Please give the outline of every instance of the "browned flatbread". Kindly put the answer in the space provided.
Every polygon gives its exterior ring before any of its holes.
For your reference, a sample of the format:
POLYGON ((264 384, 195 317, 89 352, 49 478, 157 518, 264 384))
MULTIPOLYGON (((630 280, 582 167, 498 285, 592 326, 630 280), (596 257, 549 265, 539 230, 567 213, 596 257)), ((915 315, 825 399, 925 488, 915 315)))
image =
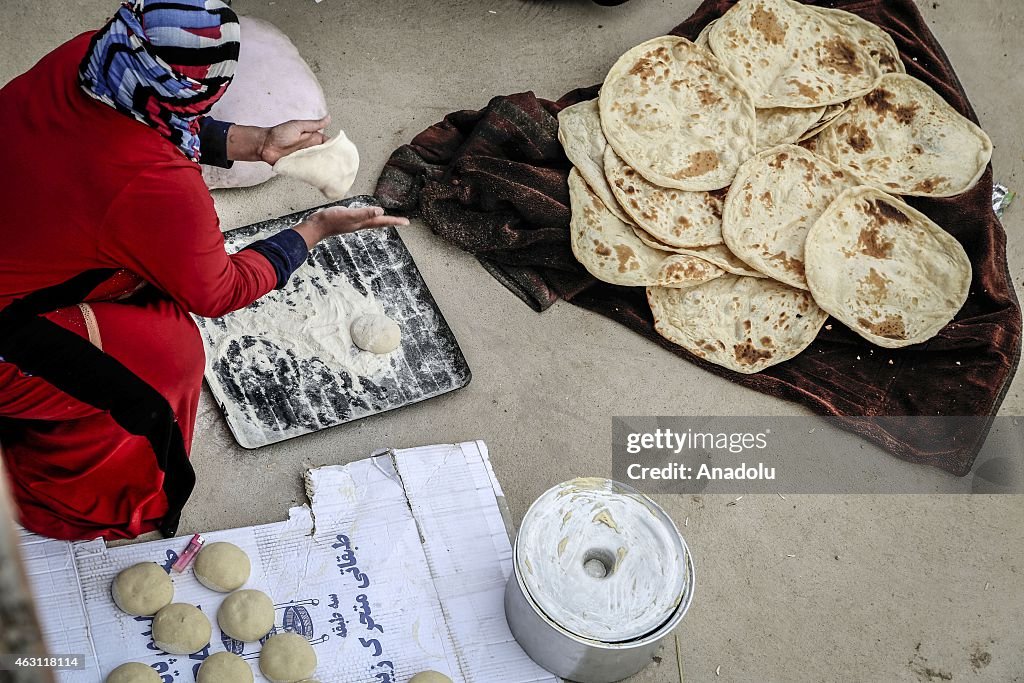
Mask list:
POLYGON ((806 277, 812 294, 820 306, 867 340, 882 347, 896 348, 927 341, 948 324, 966 301, 972 277, 971 262, 960 243, 925 216, 900 200, 872 187, 861 186, 846 191, 833 202, 810 230, 805 245, 806 277))

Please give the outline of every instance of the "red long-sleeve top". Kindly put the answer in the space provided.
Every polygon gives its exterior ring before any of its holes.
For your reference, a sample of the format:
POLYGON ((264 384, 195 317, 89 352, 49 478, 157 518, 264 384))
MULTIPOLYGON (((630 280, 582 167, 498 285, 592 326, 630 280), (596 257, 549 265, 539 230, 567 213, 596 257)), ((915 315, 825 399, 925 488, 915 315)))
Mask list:
POLYGON ((216 317, 250 304, 277 285, 277 273, 268 259, 254 249, 227 256, 212 198, 202 179, 201 170, 155 130, 86 95, 77 85, 77 70, 92 34, 83 34, 62 45, 0 91, 0 135, 5 169, 0 187, 0 310, 17 297, 63 282, 87 270, 106 268, 125 269, 160 289, 187 310, 205 317, 216 317))

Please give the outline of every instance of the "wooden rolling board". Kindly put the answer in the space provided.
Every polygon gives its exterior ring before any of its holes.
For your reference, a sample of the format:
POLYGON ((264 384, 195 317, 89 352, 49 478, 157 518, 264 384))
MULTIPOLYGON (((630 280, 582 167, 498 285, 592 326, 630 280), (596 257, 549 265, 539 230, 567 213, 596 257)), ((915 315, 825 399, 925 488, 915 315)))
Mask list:
MULTIPOLYGON (((206 347, 207 365, 205 377, 238 443, 245 448, 257 448, 432 398, 468 385, 471 372, 454 336, 422 278, 397 229, 367 231, 331 238, 318 245, 283 289, 273 291, 244 310, 216 319, 196 318, 206 347), (344 336, 353 315, 351 300, 392 317, 402 327, 402 346, 390 355, 377 357, 346 345, 343 358, 305 331, 307 320, 317 324, 320 336, 335 328, 344 336)), ((226 248, 230 253, 299 222, 310 212, 302 212, 226 232, 226 248)), ((359 206, 377 205, 372 197, 356 197, 330 205, 359 206)))

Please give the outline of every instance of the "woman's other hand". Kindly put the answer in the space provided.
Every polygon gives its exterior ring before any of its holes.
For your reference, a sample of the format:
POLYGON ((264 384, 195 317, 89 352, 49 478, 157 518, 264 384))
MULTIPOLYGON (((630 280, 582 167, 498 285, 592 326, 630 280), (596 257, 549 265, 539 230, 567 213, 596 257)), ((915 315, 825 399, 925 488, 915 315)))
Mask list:
POLYGON ((395 227, 407 226, 410 221, 401 217, 385 215, 384 210, 378 207, 369 207, 356 209, 337 206, 320 210, 312 214, 304 221, 292 228, 302 236, 310 250, 320 241, 330 236, 350 233, 365 229, 396 226, 395 227))

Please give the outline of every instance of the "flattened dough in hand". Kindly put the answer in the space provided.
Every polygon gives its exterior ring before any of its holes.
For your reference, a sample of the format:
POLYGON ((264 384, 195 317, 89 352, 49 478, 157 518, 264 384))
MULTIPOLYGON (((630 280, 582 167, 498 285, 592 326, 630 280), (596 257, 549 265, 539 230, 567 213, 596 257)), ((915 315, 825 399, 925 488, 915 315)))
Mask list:
MULTIPOLYGON (((252 126, 271 127, 290 120, 318 120, 328 113, 325 96, 318 79, 287 35, 271 23, 251 16, 240 16, 239 24, 242 37, 236 70, 231 85, 214 105, 209 114, 213 119, 252 126)), ((203 177, 210 189, 254 186, 271 179, 275 175, 270 165, 262 161, 235 161, 231 168, 202 165, 203 177)))
POLYGON ((357 318, 352 322, 350 330, 353 343, 361 349, 378 354, 384 354, 392 352, 401 344, 401 331, 399 325, 387 316, 378 314, 367 314, 357 318))
POLYGON ((276 173, 298 179, 316 187, 329 199, 336 200, 343 198, 354 182, 359 166, 359 155, 356 147, 347 137, 343 131, 339 131, 337 135, 322 144, 300 150, 279 159, 273 168, 276 173))

